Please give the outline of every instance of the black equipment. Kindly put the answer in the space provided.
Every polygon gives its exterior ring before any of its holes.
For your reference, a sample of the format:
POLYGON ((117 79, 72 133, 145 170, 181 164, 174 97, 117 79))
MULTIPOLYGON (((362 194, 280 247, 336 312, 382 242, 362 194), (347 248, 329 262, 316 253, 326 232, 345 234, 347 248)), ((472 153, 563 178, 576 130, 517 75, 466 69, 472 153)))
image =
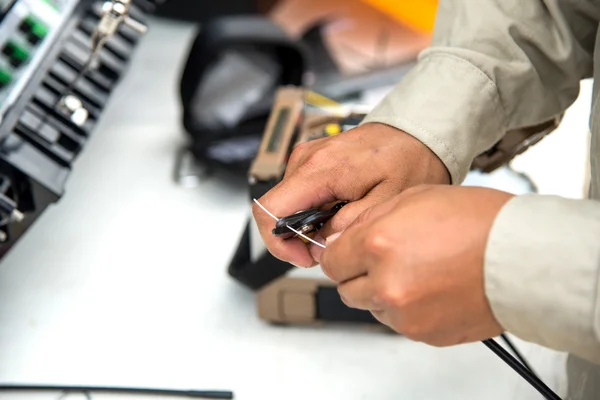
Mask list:
POLYGON ((309 234, 322 228, 324 224, 336 214, 348 202, 342 202, 337 204, 333 207, 327 210, 312 209, 304 211, 282 218, 276 222, 276 226, 273 230, 273 235, 284 238, 289 238, 297 235, 296 231, 302 234, 309 234))
MULTIPOLYGON (((31 226, 49 205, 58 201, 64 193, 65 183, 69 176, 74 162, 81 153, 94 130, 113 91, 126 72, 128 65, 141 37, 140 33, 125 23, 120 25, 117 32, 98 50, 95 67, 88 68, 92 49, 92 38, 108 6, 101 1, 85 0, 15 0, 2 2, 0 28, 0 158, 0 258, 4 255, 31 226)), ((157 0, 126 0, 119 3, 129 4, 128 17, 143 25, 149 15, 155 11, 157 0)))

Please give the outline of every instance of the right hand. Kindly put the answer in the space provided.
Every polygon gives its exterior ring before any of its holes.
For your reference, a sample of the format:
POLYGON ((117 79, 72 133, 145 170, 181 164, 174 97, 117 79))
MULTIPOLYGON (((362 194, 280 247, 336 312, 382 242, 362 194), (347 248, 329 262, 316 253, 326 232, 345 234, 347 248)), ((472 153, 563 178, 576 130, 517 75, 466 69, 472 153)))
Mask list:
MULTIPOLYGON (((258 201, 278 218, 311 208, 319 208, 340 201, 349 201, 321 230, 314 239, 322 243, 332 234, 341 232, 348 226, 365 210, 400 193, 408 188, 422 184, 450 184, 448 172, 441 160, 427 147, 409 134, 389 126, 376 123, 368 123, 336 136, 299 144, 292 153, 283 180, 258 201)), ((271 235, 276 222, 254 203, 253 213, 263 240, 271 254, 277 258, 299 267, 310 267, 318 264, 322 249, 314 245, 308 246, 299 239, 283 240, 271 235)))

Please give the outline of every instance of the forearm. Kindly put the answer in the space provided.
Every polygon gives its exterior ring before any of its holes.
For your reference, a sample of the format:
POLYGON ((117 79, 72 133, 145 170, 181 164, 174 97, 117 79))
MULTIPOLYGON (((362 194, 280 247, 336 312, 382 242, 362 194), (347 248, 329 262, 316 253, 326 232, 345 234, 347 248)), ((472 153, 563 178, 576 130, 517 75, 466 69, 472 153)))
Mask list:
POLYGON ((515 197, 503 209, 496 220, 489 238, 485 258, 485 283, 486 293, 492 309, 500 324, 508 331, 523 339, 560 351, 565 351, 594 362, 600 362, 600 296, 598 292, 600 269, 600 201, 570 200, 552 196, 529 196, 515 197))

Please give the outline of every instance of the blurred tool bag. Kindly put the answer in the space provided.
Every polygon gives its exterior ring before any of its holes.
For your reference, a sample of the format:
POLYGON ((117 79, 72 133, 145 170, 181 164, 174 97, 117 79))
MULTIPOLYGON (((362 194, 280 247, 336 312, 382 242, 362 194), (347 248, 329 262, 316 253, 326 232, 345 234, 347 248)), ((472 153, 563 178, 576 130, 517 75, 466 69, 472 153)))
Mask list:
POLYGON ((288 37, 276 24, 261 16, 235 16, 211 20, 202 26, 192 45, 180 82, 180 91, 184 127, 191 139, 191 150, 196 159, 210 169, 223 169, 238 175, 246 174, 261 142, 265 125, 272 107, 274 94, 278 87, 287 85, 302 86, 307 66, 306 53, 298 42, 288 37))

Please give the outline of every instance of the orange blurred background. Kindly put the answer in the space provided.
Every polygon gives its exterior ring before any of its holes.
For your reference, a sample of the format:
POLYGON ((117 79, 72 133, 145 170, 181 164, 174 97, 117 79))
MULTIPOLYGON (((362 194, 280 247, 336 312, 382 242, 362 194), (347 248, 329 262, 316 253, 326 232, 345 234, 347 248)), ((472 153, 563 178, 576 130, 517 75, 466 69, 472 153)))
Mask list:
POLYGON ((269 12, 270 17, 291 35, 295 37, 303 33, 314 24, 326 17, 331 22, 324 31, 325 42, 341 72, 346 76, 399 64, 414 60, 420 52, 429 45, 437 7, 437 0, 280 0, 269 12))

